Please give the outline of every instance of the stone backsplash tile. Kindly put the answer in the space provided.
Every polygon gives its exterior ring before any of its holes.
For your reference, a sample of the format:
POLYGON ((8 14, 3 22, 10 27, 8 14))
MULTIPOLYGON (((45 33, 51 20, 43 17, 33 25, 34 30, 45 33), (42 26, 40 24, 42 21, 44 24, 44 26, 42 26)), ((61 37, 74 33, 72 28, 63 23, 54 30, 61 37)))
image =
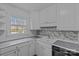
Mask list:
POLYGON ((50 35, 51 38, 56 39, 64 39, 62 40, 66 39, 74 41, 78 41, 78 32, 76 31, 56 31, 50 30, 52 31, 48 30, 43 30, 45 29, 41 30, 40 34, 43 35, 41 34, 46 35, 50 35))

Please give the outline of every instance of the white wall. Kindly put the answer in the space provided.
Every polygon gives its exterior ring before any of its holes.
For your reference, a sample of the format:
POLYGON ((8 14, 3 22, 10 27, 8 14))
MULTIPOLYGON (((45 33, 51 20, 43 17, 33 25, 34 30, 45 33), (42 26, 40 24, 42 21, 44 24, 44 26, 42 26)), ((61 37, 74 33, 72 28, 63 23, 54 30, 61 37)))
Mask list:
POLYGON ((28 13, 17 8, 14 8, 10 6, 8 6, 4 4, 5 5, 1 4, 0 3, 0 7, 4 9, 5 9, 6 13, 7 12, 6 16, 7 16, 5 20, 6 20, 6 24, 7 26, 6 30, 7 30, 5 34, 6 34, 7 39, 5 40, 17 39, 17 38, 26 37, 32 34, 31 33, 29 30, 30 29, 29 20, 29 14, 28 13), (21 17, 26 18, 26 25, 27 23, 26 28, 26 32, 23 34, 17 34, 15 35, 14 33, 14 35, 10 33, 10 29, 9 31, 10 27, 10 17, 12 16, 17 16, 21 17))
POLYGON ((30 12, 30 20, 31 28, 30 26, 31 30, 36 30, 40 29, 40 23, 39 25, 40 21, 39 23, 40 19, 39 11, 32 11, 34 12, 30 12))

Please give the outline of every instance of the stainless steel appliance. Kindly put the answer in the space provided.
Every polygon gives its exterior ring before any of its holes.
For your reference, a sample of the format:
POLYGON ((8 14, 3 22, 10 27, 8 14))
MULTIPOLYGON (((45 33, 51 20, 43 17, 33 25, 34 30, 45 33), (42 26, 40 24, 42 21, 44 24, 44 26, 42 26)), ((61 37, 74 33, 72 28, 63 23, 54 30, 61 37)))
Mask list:
POLYGON ((52 56, 79 56, 79 53, 67 50, 68 49, 64 49, 60 47, 54 46, 52 46, 52 56))
POLYGON ((55 56, 79 56, 79 44, 76 44, 68 42, 57 40, 52 46, 52 55, 55 56))

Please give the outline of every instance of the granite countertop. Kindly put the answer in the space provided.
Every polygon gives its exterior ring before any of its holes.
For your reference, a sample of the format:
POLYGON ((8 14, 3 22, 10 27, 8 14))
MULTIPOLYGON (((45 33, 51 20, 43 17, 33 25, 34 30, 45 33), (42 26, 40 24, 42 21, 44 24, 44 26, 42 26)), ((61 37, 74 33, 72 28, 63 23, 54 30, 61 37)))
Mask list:
POLYGON ((59 39, 51 39, 45 37, 39 38, 36 40, 44 43, 52 45, 50 46, 54 45, 68 50, 79 53, 79 44, 78 43, 74 43, 65 41, 63 41, 59 39))
POLYGON ((35 39, 36 38, 37 39, 41 37, 29 36, 31 37, 25 37, 16 39, 9 41, 4 42, 0 42, 0 49, 1 49, 14 45, 24 42, 27 42, 35 39))
MULTIPOLYGON (((76 52, 79 52, 79 44, 68 42, 63 41, 56 39, 58 40, 54 39, 50 39, 47 37, 41 37, 36 39, 38 40, 36 41, 40 41, 43 42, 47 44, 50 44, 51 46, 54 45, 68 50, 76 52)), ((26 37, 24 38, 11 41, 3 42, 5 43, 0 43, 0 49, 8 47, 14 45, 25 42, 32 41, 33 40, 33 36, 31 37, 26 38, 28 37, 26 37)))
POLYGON ((25 39, 21 39, 10 41, 5 42, 0 44, 0 49, 8 47, 14 45, 24 42, 27 42, 33 40, 32 38, 23 38, 25 39))

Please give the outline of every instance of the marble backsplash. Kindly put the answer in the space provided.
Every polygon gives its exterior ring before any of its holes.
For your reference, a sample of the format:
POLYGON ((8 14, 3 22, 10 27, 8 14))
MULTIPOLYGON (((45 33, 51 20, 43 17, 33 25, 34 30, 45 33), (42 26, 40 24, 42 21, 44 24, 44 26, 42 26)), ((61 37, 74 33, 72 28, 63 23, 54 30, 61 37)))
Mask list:
POLYGON ((52 30, 44 28, 42 29, 41 30, 40 35, 47 35, 51 37, 49 38, 58 39, 62 39, 65 40, 63 39, 74 41, 78 41, 78 34, 79 32, 77 31, 58 31, 51 29, 52 30))

